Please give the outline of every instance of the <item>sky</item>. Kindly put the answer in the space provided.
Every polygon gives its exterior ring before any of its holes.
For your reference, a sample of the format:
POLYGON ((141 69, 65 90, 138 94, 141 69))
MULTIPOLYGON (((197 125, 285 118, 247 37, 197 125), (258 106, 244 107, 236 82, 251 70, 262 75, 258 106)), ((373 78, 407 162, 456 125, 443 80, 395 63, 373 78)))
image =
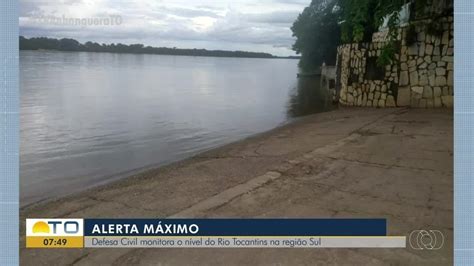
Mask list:
POLYGON ((82 42, 91 41, 102 43, 141 43, 152 46, 161 47, 196 48, 231 50, 240 50, 271 53, 280 56, 296 55, 290 48, 294 42, 290 28, 295 19, 312 0, 193 0, 54 0, 20 0, 20 34, 26 37, 74 38, 82 42))

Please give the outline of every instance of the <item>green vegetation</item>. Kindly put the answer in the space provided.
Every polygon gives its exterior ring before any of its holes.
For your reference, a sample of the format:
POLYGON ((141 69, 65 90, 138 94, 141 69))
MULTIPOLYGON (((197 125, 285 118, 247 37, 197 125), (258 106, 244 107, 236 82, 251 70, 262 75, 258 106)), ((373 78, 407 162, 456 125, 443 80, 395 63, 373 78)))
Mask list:
POLYGON ((396 32, 399 19, 399 13, 398 12, 405 3, 409 1, 405 0, 360 0, 356 1, 350 0, 338 0, 339 4, 343 11, 343 22, 341 26, 342 35, 342 39, 344 43, 370 41, 373 33, 381 26, 384 21, 384 18, 388 18, 389 36, 392 32, 396 32))
POLYGON ((117 44, 101 44, 93 42, 88 42, 82 44, 76 40, 64 38, 62 39, 58 39, 42 37, 29 39, 22 36, 20 36, 20 50, 46 50, 69 51, 101 52, 120 53, 149 54, 174 55, 201 56, 224 57, 266 58, 278 58, 268 53, 264 53, 240 51, 207 50, 205 49, 184 49, 160 47, 155 47, 145 46, 142 44, 134 44, 128 45, 119 43, 117 44))
MULTIPOLYGON (((357 42, 370 42, 373 33, 384 23, 384 18, 388 19, 387 23, 388 29, 388 41, 378 61, 378 65, 383 65, 390 64, 393 60, 397 45, 397 41, 399 17, 399 11, 404 4, 409 1, 405 0, 313 0, 309 6, 302 12, 294 23, 292 28, 293 34, 297 39, 293 47, 296 52, 301 54, 300 67, 305 70, 314 70, 324 62, 330 64, 334 63, 336 56, 336 48, 339 44, 357 42)), ((420 8, 426 0, 416 1, 415 7, 420 8)))
POLYGON ((340 27, 338 24, 340 17, 336 7, 337 1, 317 0, 313 0, 310 5, 303 10, 291 28, 296 39, 293 48, 301 57, 299 65, 303 70, 308 71, 314 70, 324 62, 327 64, 335 64, 337 48, 341 38, 340 27))

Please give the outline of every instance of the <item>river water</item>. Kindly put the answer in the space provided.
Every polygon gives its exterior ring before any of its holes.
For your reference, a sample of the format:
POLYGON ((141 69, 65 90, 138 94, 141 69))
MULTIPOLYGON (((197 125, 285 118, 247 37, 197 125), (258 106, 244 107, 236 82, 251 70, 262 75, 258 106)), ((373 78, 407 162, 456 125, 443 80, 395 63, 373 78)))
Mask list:
POLYGON ((328 106, 317 87, 318 81, 309 79, 297 81, 297 60, 285 59, 252 59, 98 53, 70 52, 22 51, 20 56, 21 118, 21 151, 20 155, 21 197, 22 205, 84 189, 146 168, 159 166, 191 156, 197 153, 271 129, 289 121, 294 117, 327 110, 328 106))

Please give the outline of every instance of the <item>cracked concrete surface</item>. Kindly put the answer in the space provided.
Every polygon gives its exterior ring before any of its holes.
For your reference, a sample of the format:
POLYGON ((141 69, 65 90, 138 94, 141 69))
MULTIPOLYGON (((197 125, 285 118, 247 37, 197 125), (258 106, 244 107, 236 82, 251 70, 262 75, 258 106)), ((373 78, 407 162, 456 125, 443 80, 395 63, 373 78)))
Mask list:
POLYGON ((447 236, 444 248, 436 251, 417 251, 410 249, 161 249, 89 249, 53 250, 25 249, 24 236, 21 242, 21 261, 23 265, 247 265, 435 265, 452 265, 453 246, 453 114, 448 110, 344 108, 336 111, 309 116, 272 131, 210 151, 189 159, 164 167, 147 171, 114 183, 44 203, 29 206, 21 210, 22 236, 24 235, 24 219, 38 217, 130 218, 149 217, 327 217, 375 217, 388 219, 388 231, 390 235, 407 235, 414 229, 439 229, 447 236))

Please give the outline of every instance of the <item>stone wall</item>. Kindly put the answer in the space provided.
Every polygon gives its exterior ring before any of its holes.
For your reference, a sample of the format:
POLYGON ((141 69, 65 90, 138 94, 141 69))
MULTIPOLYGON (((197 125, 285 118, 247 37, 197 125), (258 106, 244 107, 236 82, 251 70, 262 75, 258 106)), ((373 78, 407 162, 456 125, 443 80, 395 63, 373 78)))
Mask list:
POLYGON ((385 44, 384 33, 374 34, 373 43, 357 43, 338 46, 337 65, 337 75, 336 85, 339 95, 339 102, 344 105, 355 106, 386 107, 407 106, 423 108, 442 107, 453 107, 453 55, 454 51, 453 36, 453 16, 439 18, 442 26, 442 31, 436 35, 429 35, 426 29, 427 21, 418 21, 412 29, 405 27, 400 29, 398 50, 395 56, 396 62, 385 67, 380 67, 375 63, 385 44), (406 39, 407 33, 413 36, 412 44, 408 45, 406 39))

